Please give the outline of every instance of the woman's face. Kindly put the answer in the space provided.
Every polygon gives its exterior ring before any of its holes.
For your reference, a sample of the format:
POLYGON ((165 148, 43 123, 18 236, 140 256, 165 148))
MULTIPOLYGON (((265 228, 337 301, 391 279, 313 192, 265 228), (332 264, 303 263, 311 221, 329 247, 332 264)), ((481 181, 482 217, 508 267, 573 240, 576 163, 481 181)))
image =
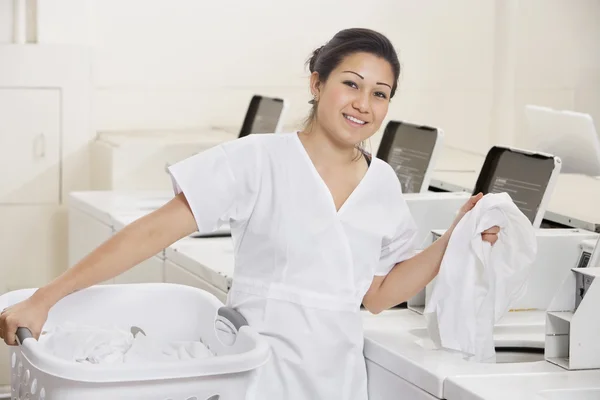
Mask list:
POLYGON ((314 72, 311 78, 311 91, 318 101, 317 110, 317 124, 335 141, 344 146, 354 146, 371 137, 380 127, 388 111, 391 89, 394 82, 394 74, 391 66, 386 60, 368 53, 355 53, 346 57, 332 72, 326 82, 319 82, 318 74, 314 72))

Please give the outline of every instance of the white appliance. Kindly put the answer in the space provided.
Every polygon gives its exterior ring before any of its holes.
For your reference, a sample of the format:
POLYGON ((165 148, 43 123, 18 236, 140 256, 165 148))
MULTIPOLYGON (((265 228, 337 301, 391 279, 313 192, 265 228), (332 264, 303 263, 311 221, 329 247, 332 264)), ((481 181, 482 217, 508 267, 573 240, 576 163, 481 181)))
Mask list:
POLYGON ((422 193, 428 191, 431 176, 442 148, 444 136, 443 131, 439 128, 406 122, 392 120, 386 126, 377 153, 377 157, 387 162, 395 171, 401 184, 403 193, 422 193))
MULTIPOLYGON (((599 236, 597 233, 576 229, 538 229, 536 233, 538 252, 527 281, 527 293, 512 306, 516 310, 545 310, 550 303, 555 291, 560 285, 563 279, 581 258, 581 246, 584 241, 597 241, 599 236)), ((430 294, 435 284, 435 279, 428 286, 408 301, 408 309, 422 314, 430 294)), ((433 241, 442 235, 444 231, 433 231, 433 241)))
POLYGON ((535 228, 539 228, 543 218, 561 169, 561 164, 559 159, 551 155, 506 147, 494 146, 488 152, 472 193, 462 192, 438 193, 410 193, 404 195, 411 213, 419 230, 417 240, 418 244, 429 244, 431 240, 431 231, 438 229, 447 229, 453 221, 459 209, 471 195, 481 192, 485 194, 489 193, 508 192, 519 208, 529 219, 535 228))
MULTIPOLYGON (((231 284, 231 277, 233 273, 233 245, 231 237, 215 238, 196 238, 192 235, 180 240, 129 270, 105 283, 132 283, 165 282, 188 284, 207 290, 224 300, 231 284)), ((172 191, 99 191, 97 192, 74 192, 70 194, 68 211, 69 219, 69 265, 72 266, 127 225, 157 209, 173 198, 172 191)))
MULTIPOLYGON (((156 209, 170 200, 173 196, 171 191, 166 192, 160 191, 130 192, 96 191, 89 191, 85 192, 70 192, 68 200, 68 264, 70 268, 114 234, 117 215, 133 215, 140 216, 156 209)), ((105 283, 115 283, 114 278, 105 283)))
POLYGON ((184 129, 100 132, 92 146, 92 188, 96 190, 167 190, 172 188, 170 178, 164 174, 165 165, 172 164, 227 141, 255 133, 281 133, 289 103, 286 99, 255 95, 251 99, 241 128, 204 127, 184 129))
POLYGON ((557 290, 553 299, 546 312, 546 327, 545 358, 549 362, 571 371, 590 369, 600 369, 600 318, 598 318, 600 307, 600 269, 597 265, 590 268, 573 268, 557 290))
POLYGON ((448 400, 498 400, 503 399, 528 400, 532 399, 543 400, 593 400, 600 399, 600 321, 597 314, 600 303, 600 269, 596 263, 586 268, 573 268, 556 291, 553 299, 546 312, 545 337, 545 350, 544 355, 547 365, 560 368, 560 371, 537 373, 533 370, 517 374, 511 372, 499 375, 477 374, 470 376, 449 377, 445 383, 444 398, 448 400))
POLYGON ((198 287, 211 293, 224 302, 231 287, 234 268, 234 252, 232 238, 204 238, 196 239, 190 238, 183 242, 179 242, 166 249, 165 272, 165 282, 183 284, 198 287))
POLYGON ((237 137, 234 133, 216 129, 196 129, 192 130, 104 132, 100 132, 92 145, 92 188, 96 190, 165 190, 172 189, 170 178, 164 172, 165 165, 172 164, 227 141, 233 140, 237 137))
POLYGON ((525 105, 525 114, 528 131, 526 137, 528 148, 549 153, 561 158, 563 165, 563 172, 589 175, 594 176, 600 176, 600 139, 596 131, 592 117, 588 114, 571 111, 558 110, 534 105, 525 105))
MULTIPOLYGON (((411 303, 411 309, 400 311, 396 310, 373 316, 365 316, 365 355, 369 372, 369 383, 370 399, 379 400, 397 399, 398 392, 412 399, 438 399, 457 400, 463 397, 449 397, 447 383, 450 379, 466 376, 480 376, 510 374, 517 376, 528 373, 562 373, 564 369, 545 360, 544 351, 546 344, 546 310, 554 296, 581 256, 581 248, 579 244, 589 240, 597 241, 599 235, 592 232, 573 230, 570 235, 553 234, 553 230, 540 230, 546 232, 547 240, 541 241, 540 260, 546 260, 537 265, 530 279, 528 290, 524 298, 495 325, 494 333, 497 355, 497 363, 481 363, 466 361, 457 353, 433 349, 430 344, 425 318, 419 313, 423 310, 411 303)), ((586 268, 593 271, 597 268, 586 268)))
POLYGON ((271 97, 255 94, 251 99, 242 126, 239 131, 238 138, 252 134, 271 133, 281 133, 283 129, 286 114, 289 107, 289 101, 283 98, 271 97))
POLYGON ((589 266, 598 266, 598 262, 600 258, 600 244, 598 240, 591 239, 589 240, 585 240, 580 243, 580 254, 577 262, 575 267, 580 268, 585 268, 589 266))
POLYGON ((367 361, 369 392, 369 400, 397 400, 400 394, 405 398, 415 400, 432 400, 445 399, 445 383, 448 378, 456 376, 535 372, 561 372, 560 367, 546 362, 542 351, 544 340, 544 326, 538 322, 543 319, 544 313, 540 311, 533 321, 520 313, 510 313, 496 325, 494 337, 497 344, 497 363, 478 363, 466 361, 457 353, 431 349, 426 342, 428 336, 425 318, 409 310, 392 310, 392 315, 385 320, 386 313, 375 316, 369 316, 371 322, 365 322, 365 344, 364 353, 367 361))

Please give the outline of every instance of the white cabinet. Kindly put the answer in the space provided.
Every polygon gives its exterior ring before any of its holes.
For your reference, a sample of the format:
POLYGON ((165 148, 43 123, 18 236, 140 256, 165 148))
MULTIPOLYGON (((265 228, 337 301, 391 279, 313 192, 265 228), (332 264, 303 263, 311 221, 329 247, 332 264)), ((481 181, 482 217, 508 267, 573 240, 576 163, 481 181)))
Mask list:
POLYGON ((185 285, 195 287, 206 291, 216 296, 218 299, 224 303, 226 302, 227 294, 204 280, 183 269, 183 268, 167 260, 165 262, 165 282, 185 285))
MULTIPOLYGON (((0 253, 2 257, 0 264, 0 295, 10 291, 33 287, 39 287, 49 282, 66 268, 66 257, 61 249, 66 248, 66 212, 51 205, 12 205, 0 207, 0 253)), ((0 387, 9 384, 10 380, 8 365, 8 347, 2 342, 0 346, 0 387)), ((0 389, 0 395, 4 392, 0 389)))
POLYGON ((61 104, 60 89, 43 89, 9 88, 0 86, 0 172, 0 203, 18 204, 58 204, 60 199, 60 162, 61 104))
POLYGON ((368 379, 368 400, 394 400, 403 398, 417 400, 438 400, 438 398, 396 375, 385 368, 374 362, 366 358, 366 363, 368 379), (401 393, 401 398, 397 395, 401 393))
POLYGON ((0 207, 0 252, 2 259, 0 266, 0 294, 9 291, 30 287, 38 287, 45 284, 66 269, 66 258, 62 249, 66 247, 66 212, 51 205, 28 205, 20 206, 10 206, 0 207))
MULTIPOLYGON (((89 187, 89 143, 92 139, 90 102, 92 85, 91 64, 91 50, 88 46, 34 45, 0 44, 0 249, 3 258, 0 267, 0 293, 27 287, 40 287, 65 270, 67 266, 66 210, 61 205, 61 197, 73 189, 85 189, 89 187)), ((9 382, 6 359, 6 346, 0 346, 0 386, 9 382)), ((0 3, 0 42, 2 37, 5 7, 0 3)))

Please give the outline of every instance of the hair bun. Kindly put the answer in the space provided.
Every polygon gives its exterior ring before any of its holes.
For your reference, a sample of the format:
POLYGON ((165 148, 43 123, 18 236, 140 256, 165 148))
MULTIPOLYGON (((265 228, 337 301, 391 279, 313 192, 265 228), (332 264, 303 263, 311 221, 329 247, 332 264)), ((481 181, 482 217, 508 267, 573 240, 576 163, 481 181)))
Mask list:
POLYGON ((324 45, 314 50, 312 56, 310 57, 309 64, 309 70, 311 73, 314 72, 314 68, 317 60, 322 50, 325 46, 324 45))

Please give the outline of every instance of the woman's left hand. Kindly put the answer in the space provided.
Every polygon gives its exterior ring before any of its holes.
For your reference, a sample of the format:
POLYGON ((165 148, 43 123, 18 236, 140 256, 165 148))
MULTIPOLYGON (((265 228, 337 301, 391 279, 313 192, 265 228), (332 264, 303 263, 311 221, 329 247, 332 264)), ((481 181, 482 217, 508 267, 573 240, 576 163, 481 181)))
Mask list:
MULTIPOLYGON (((459 221, 463 218, 466 213, 473 209, 477 202, 483 198, 483 194, 479 193, 471 197, 460 209, 457 217, 454 222, 453 227, 457 225, 459 221)), ((500 232, 500 228, 498 226, 494 226, 481 233, 483 241, 489 242, 492 246, 498 239, 498 233, 500 232)))
POLYGON ((481 233, 483 241, 489 242, 492 245, 496 244, 495 243, 498 239, 498 233, 500 232, 500 228, 498 226, 494 226, 490 228, 481 233))

